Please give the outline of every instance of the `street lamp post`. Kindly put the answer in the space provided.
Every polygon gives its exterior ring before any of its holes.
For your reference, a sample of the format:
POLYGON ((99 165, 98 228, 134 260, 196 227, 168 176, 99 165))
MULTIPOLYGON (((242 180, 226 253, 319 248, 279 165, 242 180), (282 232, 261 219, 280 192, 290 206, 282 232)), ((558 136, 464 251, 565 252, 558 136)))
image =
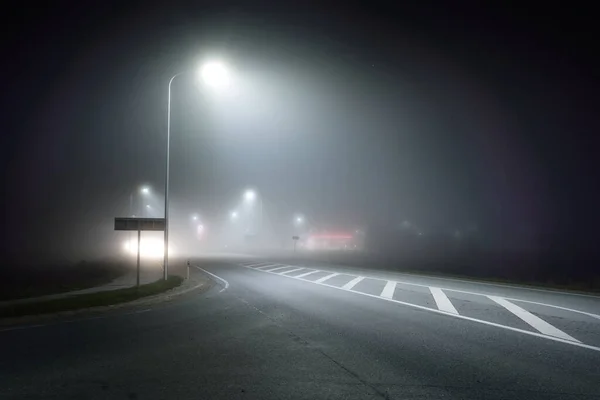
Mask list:
POLYGON ((165 221, 164 238, 164 258, 163 262, 164 266, 163 271, 163 276, 164 280, 167 280, 168 274, 168 240, 169 218, 168 212, 169 210, 168 206, 169 200, 169 170, 170 162, 169 164, 170 152, 170 136, 171 114, 171 91, 172 83, 175 78, 184 72, 181 72, 171 77, 168 86, 168 96, 167 119, 167 131, 166 152, 165 175, 165 182, 164 217, 165 221))
MULTIPOLYGON (((169 222, 169 183, 170 149, 171 107, 171 102, 172 84, 176 77, 193 71, 187 70, 173 75, 169 81, 168 88, 167 121, 166 159, 165 162, 165 184, 164 217, 165 221, 164 238, 164 280, 167 280, 168 274, 168 244, 169 222)), ((223 64, 215 62, 211 62, 203 66, 201 70, 202 77, 205 81, 213 86, 222 86, 227 84, 228 78, 227 70, 223 64)))

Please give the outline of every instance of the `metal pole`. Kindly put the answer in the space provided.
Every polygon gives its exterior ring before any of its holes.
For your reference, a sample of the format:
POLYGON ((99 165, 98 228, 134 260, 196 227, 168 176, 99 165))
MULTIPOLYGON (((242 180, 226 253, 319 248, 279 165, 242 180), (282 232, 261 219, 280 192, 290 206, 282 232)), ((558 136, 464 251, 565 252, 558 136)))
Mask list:
POLYGON ((140 283, 140 257, 141 237, 141 230, 138 230, 138 240, 137 259, 137 268, 136 287, 138 287, 139 289, 140 283))
POLYGON ((163 262, 164 266, 164 280, 167 280, 168 274, 168 247, 169 211, 168 205, 169 201, 169 168, 170 146, 170 135, 171 113, 171 87, 173 80, 180 74, 175 74, 170 80, 168 86, 168 98, 167 121, 167 134, 166 153, 165 176, 165 181, 164 216, 165 220, 164 241, 164 258, 163 262))
MULTIPOLYGON (((130 210, 129 217, 132 217, 133 215, 133 192, 131 192, 130 195, 130 210)), ((132 242, 132 233, 130 230, 129 235, 129 246, 131 246, 132 242)), ((130 247, 129 250, 131 250, 130 247)))

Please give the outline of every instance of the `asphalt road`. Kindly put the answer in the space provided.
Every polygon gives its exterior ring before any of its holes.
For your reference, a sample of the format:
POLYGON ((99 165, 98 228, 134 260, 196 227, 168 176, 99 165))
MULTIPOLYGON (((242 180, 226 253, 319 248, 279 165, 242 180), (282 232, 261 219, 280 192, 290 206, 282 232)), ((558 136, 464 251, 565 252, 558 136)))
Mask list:
MULTIPOLYGON (((195 263, 213 275, 216 284, 206 292, 188 294, 176 301, 146 309, 106 314, 99 318, 52 322, 41 326, 23 326, 0 331, 0 399, 27 398, 88 399, 529 399, 600 399, 600 305, 600 298, 552 292, 374 271, 367 269, 312 265, 286 265, 262 260, 216 259, 195 263)), ((199 269, 193 273, 206 274, 199 269)))

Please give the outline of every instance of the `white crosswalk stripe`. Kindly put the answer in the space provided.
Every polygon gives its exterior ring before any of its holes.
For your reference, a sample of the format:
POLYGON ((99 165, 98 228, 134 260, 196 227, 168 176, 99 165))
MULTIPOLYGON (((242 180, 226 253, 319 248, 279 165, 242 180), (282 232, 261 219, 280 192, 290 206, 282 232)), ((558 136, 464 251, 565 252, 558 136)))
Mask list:
POLYGON ((439 310, 447 312, 454 314, 459 314, 458 312, 450 300, 446 295, 440 288, 434 287, 429 287, 430 291, 433 296, 437 306, 439 310))
POLYGON ((265 271, 272 272, 288 268, 292 267, 288 265, 283 265, 285 266, 281 266, 271 269, 265 269, 265 271))
POLYGON ((299 275, 294 277, 295 278, 302 278, 314 273, 321 272, 318 270, 312 270, 314 271, 310 271, 299 275))
POLYGON ((285 271, 280 273, 282 275, 291 273, 303 270, 305 268, 295 268, 297 269, 293 269, 289 271, 285 271))
POLYGON ((261 270, 267 270, 274 267, 281 266, 281 264, 267 264, 269 265, 265 265, 258 267, 257 267, 254 269, 261 270))
POLYGON ((541 333, 563 339, 579 342, 579 341, 562 331, 526 310, 513 303, 512 303, 505 299, 500 297, 487 295, 487 297, 508 310, 541 333))
POLYGON ((261 262, 262 263, 257 263, 245 265, 242 266, 247 267, 253 268, 259 266, 265 266, 265 264, 268 265, 272 265, 272 264, 261 262))
MULTIPOLYGON (((528 304, 549 307, 592 317, 600 320, 600 315, 555 305, 525 300, 502 297, 456 289, 437 287, 398 280, 386 280, 379 277, 359 276, 350 273, 321 270, 293 265, 285 265, 278 263, 266 264, 252 264, 261 266, 253 268, 248 265, 241 265, 247 268, 290 278, 377 299, 449 316, 463 320, 470 321, 532 336, 540 337, 600 352, 600 347, 590 343, 584 343, 516 304, 526 303, 522 306, 528 308, 528 304), (534 329, 527 329, 511 325, 518 321, 513 319, 512 324, 506 321, 506 313, 501 313, 504 317, 501 323, 486 319, 479 318, 479 315, 473 316, 474 312, 489 311, 490 303, 482 298, 490 299, 495 303, 495 307, 501 307, 514 315, 534 329), (401 301, 412 291, 413 298, 418 299, 420 295, 424 295, 423 290, 428 291, 432 296, 436 306, 428 305, 421 305, 406 301, 401 301), (465 300, 460 297, 451 300, 446 293, 461 293, 461 296, 481 296, 480 300, 465 300), (338 275, 347 276, 350 280, 344 284, 338 280, 332 282, 328 281, 338 275), (361 286, 361 290, 351 290, 366 279, 365 285, 361 286), (318 273, 320 278, 312 280, 305 278, 318 273), (404 288, 406 286, 413 287, 413 289, 404 288), (472 310, 474 306, 480 310, 472 310), (464 302, 470 303, 467 307, 464 302)), ((490 319, 498 314, 497 309, 495 313, 488 313, 490 319)), ((564 328, 570 333, 571 327, 565 325, 564 328)))
POLYGON ((386 284, 381 293, 380 296, 386 298, 393 298, 396 286, 396 282, 392 281, 387 281, 386 284))
POLYGON ((358 276, 349 282, 345 284, 342 288, 348 290, 350 290, 365 278, 361 276, 358 276))
POLYGON ((314 282, 319 283, 325 282, 325 281, 338 275, 340 274, 338 273, 333 273, 318 279, 314 282))

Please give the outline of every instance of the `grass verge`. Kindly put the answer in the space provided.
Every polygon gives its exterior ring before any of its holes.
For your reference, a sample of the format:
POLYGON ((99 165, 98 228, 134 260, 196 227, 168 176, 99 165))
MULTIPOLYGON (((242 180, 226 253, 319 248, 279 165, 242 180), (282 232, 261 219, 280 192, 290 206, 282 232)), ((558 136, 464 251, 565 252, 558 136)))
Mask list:
POLYGON ((70 296, 63 298, 38 302, 9 305, 0 308, 0 318, 5 318, 52 313, 94 307, 112 305, 132 301, 144 297, 160 293, 178 286, 183 282, 183 277, 170 275, 167 280, 160 280, 146 285, 142 285, 138 288, 135 287, 102 292, 70 296))

